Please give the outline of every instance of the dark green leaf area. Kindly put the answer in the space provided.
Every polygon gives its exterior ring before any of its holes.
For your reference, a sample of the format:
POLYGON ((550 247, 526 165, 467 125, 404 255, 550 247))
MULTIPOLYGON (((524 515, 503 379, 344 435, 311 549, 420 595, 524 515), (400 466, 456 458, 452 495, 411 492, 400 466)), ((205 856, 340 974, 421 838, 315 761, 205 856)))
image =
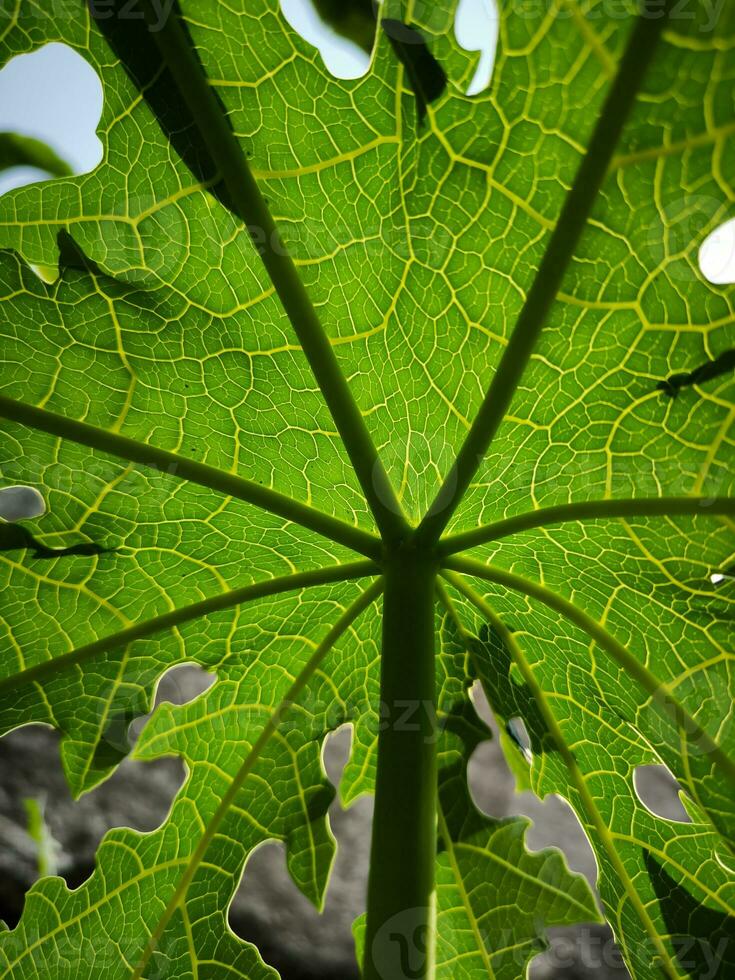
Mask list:
POLYGON ((644 851, 645 864, 660 904, 662 915, 667 926, 679 966, 689 977, 710 980, 727 980, 735 975, 735 919, 727 912, 702 904, 687 890, 673 879, 649 851, 644 851))
POLYGON ((395 19, 386 18, 381 21, 381 25, 396 55, 406 70, 409 82, 416 98, 419 126, 424 122, 428 105, 438 99, 444 92, 447 82, 446 73, 429 49, 423 36, 417 28, 395 19))

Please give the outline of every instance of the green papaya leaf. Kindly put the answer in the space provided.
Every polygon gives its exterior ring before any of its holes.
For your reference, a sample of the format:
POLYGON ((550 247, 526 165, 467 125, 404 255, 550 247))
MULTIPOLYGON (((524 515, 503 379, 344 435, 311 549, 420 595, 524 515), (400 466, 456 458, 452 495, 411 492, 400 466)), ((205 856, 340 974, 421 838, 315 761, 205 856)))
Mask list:
MULTIPOLYGON (((569 800, 597 854, 601 902, 634 979, 700 977, 702 962, 726 971, 734 896, 735 780, 731 635, 733 536, 733 289, 707 283, 696 260, 701 242, 731 215, 735 9, 700 4, 685 18, 674 1, 626 2, 609 18, 604 0, 516 10, 503 4, 493 83, 480 97, 464 96, 477 62, 454 38, 455 5, 382 4, 367 75, 338 81, 284 19, 278 0, 115 3, 68 8, 29 0, 0 15, 0 63, 48 42, 65 42, 87 59, 103 81, 102 162, 92 173, 24 187, 0 198, 2 485, 38 489, 47 509, 1 534, 4 652, 0 677, 0 732, 36 721, 60 730, 64 770, 75 795, 93 789, 130 752, 129 723, 150 710, 157 682, 171 666, 196 662, 216 679, 194 702, 157 707, 133 749, 141 761, 176 754, 189 773, 164 823, 148 835, 118 827, 104 838, 93 875, 77 890, 47 876, 30 889, 19 925, 0 934, 0 978, 275 977, 255 948, 231 933, 226 914, 249 855, 263 840, 283 840, 293 883, 321 908, 335 848, 326 813, 334 795, 320 759, 325 735, 349 721, 354 745, 338 790, 344 803, 376 792, 366 924, 356 930, 365 979, 523 977, 551 927, 599 918, 588 884, 553 850, 529 851, 524 817, 497 822, 476 811, 467 788, 467 759, 488 732, 476 718, 468 691, 478 678, 505 733, 504 746, 520 784, 569 800), (691 823, 669 822, 647 810, 634 789, 637 767, 663 763, 681 784, 691 823)), ((362 32, 375 15, 360 5, 362 32)))

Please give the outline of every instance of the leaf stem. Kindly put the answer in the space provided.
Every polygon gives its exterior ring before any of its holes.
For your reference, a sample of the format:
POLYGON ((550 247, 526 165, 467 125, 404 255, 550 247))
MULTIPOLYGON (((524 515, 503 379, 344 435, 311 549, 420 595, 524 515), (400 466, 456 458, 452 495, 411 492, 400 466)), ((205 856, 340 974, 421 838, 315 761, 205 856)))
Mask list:
POLYGON ((476 473, 505 415, 537 341, 593 207, 620 136, 669 15, 673 0, 643 0, 643 9, 634 28, 589 144, 518 319, 478 413, 448 475, 418 529, 416 540, 423 546, 435 543, 448 523, 476 473))
POLYGON ((158 469, 166 474, 195 483, 244 501, 317 533, 358 553, 377 560, 381 555, 381 543, 375 536, 257 483, 165 450, 160 449, 124 436, 29 405, 0 394, 0 417, 79 443, 125 460, 158 469))
POLYGON ((380 573, 380 567, 371 562, 365 561, 346 564, 284 576, 259 582, 206 599, 149 619, 89 644, 0 680, 0 696, 5 696, 8 692, 32 683, 37 683, 72 665, 77 665, 94 657, 218 611, 224 610, 246 602, 304 588, 350 580, 380 573))
POLYGON ((731 784, 735 785, 735 763, 685 709, 672 692, 598 622, 569 600, 538 583, 495 566, 485 564, 463 556, 451 558, 446 562, 445 567, 503 586, 536 599, 580 628, 620 665, 624 671, 647 691, 653 700, 674 723, 685 744, 691 747, 691 755, 704 754, 731 784))
POLYGON ((368 893, 363 980, 377 980, 408 975, 420 980, 433 976, 435 930, 435 884, 437 775, 437 732, 435 715, 434 590, 437 569, 434 561, 408 548, 386 561, 381 667, 380 726, 368 893))
POLYGON ((618 852, 609 828, 603 819, 594 797, 587 786, 585 778, 539 683, 516 638, 486 601, 480 596, 459 576, 449 571, 441 573, 454 588, 468 599, 497 632, 506 647, 529 689, 572 779, 586 813, 619 878, 629 900, 656 949, 664 972, 672 980, 679 980, 680 975, 634 884, 618 852))
POLYGON ((383 580, 379 579, 365 590, 346 610, 320 643, 280 703, 275 709, 241 765, 207 825, 177 885, 162 914, 155 925, 129 980, 140 980, 147 965, 176 909, 185 899, 188 888, 206 852, 245 781, 252 771, 266 745, 277 730, 285 715, 296 701, 330 650, 357 618, 377 597, 383 589, 383 580))
POLYGON ((233 132, 223 107, 208 80, 176 12, 172 10, 162 27, 151 0, 143 0, 146 16, 155 27, 152 33, 167 66, 207 145, 227 189, 233 211, 247 224, 263 262, 300 343, 335 422, 367 501, 384 538, 397 541, 404 537, 408 528, 399 503, 320 320, 251 171, 241 145, 233 132))
POLYGON ((599 500, 557 505, 528 512, 478 528, 447 537, 440 541, 437 549, 439 554, 444 556, 460 552, 527 530, 564 522, 590 519, 645 516, 712 515, 735 515, 735 497, 662 497, 619 500, 599 500))

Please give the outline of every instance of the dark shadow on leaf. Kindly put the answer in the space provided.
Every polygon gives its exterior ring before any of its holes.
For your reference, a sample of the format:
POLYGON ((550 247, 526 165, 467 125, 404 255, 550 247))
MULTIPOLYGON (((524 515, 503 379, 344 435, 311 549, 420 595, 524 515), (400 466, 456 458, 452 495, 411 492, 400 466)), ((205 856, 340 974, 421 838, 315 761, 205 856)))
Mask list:
POLYGON ((11 551, 27 551, 32 553, 27 557, 34 559, 55 559, 74 556, 92 556, 115 552, 115 548, 106 548, 91 542, 87 543, 80 543, 64 548, 50 548, 38 541, 28 529, 16 524, 0 524, 0 552, 11 551))
POLYGON ((93 275, 98 276, 104 275, 96 264, 86 255, 67 231, 62 229, 57 236, 57 244, 59 251, 59 271, 62 276, 65 270, 69 269, 88 272, 93 275))
POLYGON ((511 654, 500 635, 492 626, 484 625, 480 631, 480 636, 475 640, 479 678, 491 707, 496 716, 505 726, 506 732, 517 747, 519 753, 527 763, 529 750, 535 754, 554 750, 554 743, 535 699, 525 683, 515 680, 512 671, 513 662, 511 654), (522 721, 525 731, 521 733, 518 718, 522 721), (527 734, 530 746, 525 741, 521 734, 527 734))
POLYGON ((419 127, 425 119, 427 106, 439 98, 446 89, 447 81, 446 73, 429 49, 419 30, 398 20, 390 19, 382 19, 381 25, 396 55, 405 68, 409 82, 416 98, 419 127))
MULTIPOLYGON (((140 4, 126 0, 114 0, 109 4, 100 5, 98 12, 91 4, 92 19, 133 82, 142 94, 168 140, 199 183, 209 183, 217 177, 217 170, 205 141, 194 121, 168 69, 162 66, 161 57, 152 32, 144 20, 140 4)), ((232 210, 224 184, 220 181, 209 189, 225 207, 232 210)), ((175 1, 168 16, 179 16, 179 4, 175 1)), ((186 25, 182 18, 181 26, 186 31, 186 25)), ((192 47, 198 59, 196 48, 192 47)))
POLYGON ((315 823, 322 818, 332 804, 336 796, 336 791, 334 787, 330 782, 325 785, 318 785, 311 791, 306 798, 303 812, 308 819, 309 824, 315 823))
POLYGON ((731 372, 735 370, 735 349, 731 349, 704 363, 690 372, 677 373, 670 376, 656 385, 656 389, 661 391, 670 398, 675 398, 682 388, 701 384, 731 372))
MULTIPOLYGON (((453 704, 445 716, 439 718, 441 733, 438 745, 439 795, 444 816, 453 838, 463 835, 468 839, 485 828, 488 819, 471 802, 467 781, 467 769, 468 761, 477 747, 492 737, 492 732, 477 715, 471 703, 468 699, 453 704), (454 745, 455 752, 448 751, 454 745), (455 751, 461 745, 461 751, 455 751)), ((440 836, 438 843, 438 852, 442 853, 447 845, 440 836)))
POLYGON ((132 723, 139 715, 134 705, 127 709, 114 712, 108 720, 104 728, 100 733, 99 740, 95 748, 90 765, 90 770, 106 771, 111 770, 120 764, 130 753, 132 746, 132 741, 129 735, 129 730, 132 723))
POLYGON ((352 41, 369 54, 372 50, 376 31, 377 17, 377 0, 314 0, 314 5, 321 19, 333 29, 339 35, 352 41))
POLYGON ((681 885, 671 878, 650 852, 644 850, 644 859, 679 965, 684 973, 700 980, 724 980, 735 976, 735 918, 711 908, 704 907, 681 885))

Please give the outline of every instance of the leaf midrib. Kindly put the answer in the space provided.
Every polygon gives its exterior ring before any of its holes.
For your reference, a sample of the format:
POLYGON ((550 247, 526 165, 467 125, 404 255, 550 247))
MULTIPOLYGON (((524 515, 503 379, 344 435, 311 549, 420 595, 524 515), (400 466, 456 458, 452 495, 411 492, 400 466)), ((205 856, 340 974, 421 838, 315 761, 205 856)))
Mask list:
POLYGON ((683 731, 681 721, 686 723, 688 732, 707 753, 721 773, 735 787, 735 763, 699 724, 674 695, 667 684, 659 680, 648 667, 639 660, 595 619, 563 596, 536 582, 496 566, 487 565, 466 556, 447 560, 445 569, 458 572, 503 585, 537 600, 552 609, 586 633, 595 643, 615 660, 618 665, 650 695, 649 701, 655 701, 670 715, 679 732, 683 731))
POLYGON ((462 898, 463 905, 484 964, 490 980, 495 980, 495 973, 492 966, 491 955, 487 949, 483 936, 468 893, 464 885, 464 880, 460 872, 454 849, 454 844, 449 833, 440 798, 437 803, 437 813, 439 833, 443 839, 451 863, 454 876, 462 898))
POLYGON ((204 856, 244 782, 252 770, 266 744, 277 731, 280 720, 298 698, 328 652, 360 615, 379 596, 383 586, 382 579, 378 579, 351 603, 321 641, 280 702, 273 710, 269 720, 243 761, 202 834, 181 878, 172 896, 151 932, 130 980, 140 980, 147 965, 174 911, 185 898, 189 886, 197 869, 204 864, 204 856))
POLYGON ((527 365, 593 208, 621 134, 672 8, 674 0, 663 0, 659 17, 648 17, 645 6, 638 18, 589 143, 548 244, 509 341, 503 352, 493 378, 470 430, 459 450, 453 466, 418 528, 416 538, 423 545, 437 542, 464 496, 488 451, 501 424, 527 365))
POLYGON ((107 430, 36 407, 0 394, 0 416, 134 463, 138 463, 241 500, 304 527, 369 558, 378 559, 381 554, 380 540, 370 533, 314 508, 286 495, 240 476, 107 430))
POLYGON ((156 616, 57 657, 23 670, 0 680, 0 695, 30 683, 35 683, 70 666, 80 664, 94 657, 218 611, 229 609, 247 602, 309 587, 349 581, 353 579, 378 574, 381 568, 371 562, 354 562, 260 581, 156 616))
POLYGON ((245 154, 189 40, 183 23, 176 11, 171 11, 163 25, 158 24, 158 15, 151 0, 142 0, 143 10, 159 52, 207 145, 230 196, 233 212, 250 228, 256 229, 262 238, 259 253, 294 330, 332 416, 374 519, 384 538, 399 540, 407 534, 408 526, 400 504, 321 322, 255 180, 245 154))

